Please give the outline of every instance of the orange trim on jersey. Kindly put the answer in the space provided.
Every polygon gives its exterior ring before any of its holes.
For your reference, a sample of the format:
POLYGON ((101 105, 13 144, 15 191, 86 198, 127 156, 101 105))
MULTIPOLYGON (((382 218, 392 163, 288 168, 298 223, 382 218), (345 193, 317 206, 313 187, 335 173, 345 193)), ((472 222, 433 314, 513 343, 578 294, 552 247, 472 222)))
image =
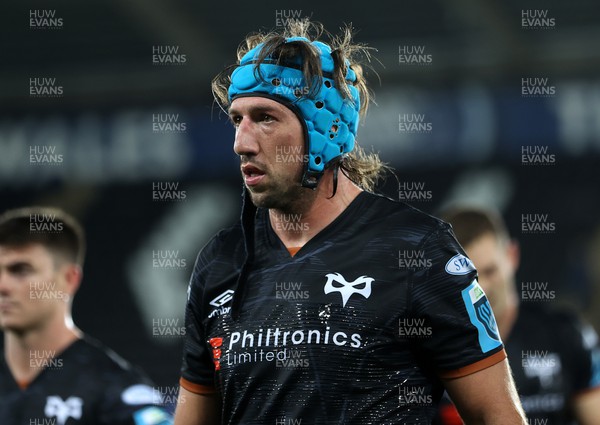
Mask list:
POLYGON ((469 375, 492 366, 504 360, 507 356, 504 349, 486 358, 461 368, 455 370, 449 371, 440 372, 439 375, 442 378, 457 378, 469 375))
POLYGON ((216 391, 214 387, 197 384, 189 381, 182 377, 180 379, 180 386, 193 393, 201 395, 213 395, 216 391))
POLYGON ((294 257, 299 250, 302 248, 300 247, 288 247, 287 249, 291 256, 294 257))
POLYGON ((29 381, 16 381, 17 384, 20 389, 23 390, 27 389, 30 383, 29 381))

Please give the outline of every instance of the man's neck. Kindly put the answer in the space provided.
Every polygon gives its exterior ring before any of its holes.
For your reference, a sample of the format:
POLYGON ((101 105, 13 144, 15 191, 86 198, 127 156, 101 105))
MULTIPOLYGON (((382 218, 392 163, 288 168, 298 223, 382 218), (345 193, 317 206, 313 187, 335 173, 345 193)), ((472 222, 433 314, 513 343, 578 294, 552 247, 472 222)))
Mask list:
POLYGON ((301 247, 336 219, 360 193, 362 190, 348 179, 344 174, 340 172, 335 196, 331 197, 333 190, 333 183, 331 177, 326 174, 317 188, 314 200, 307 209, 296 212, 283 212, 278 210, 270 209, 269 214, 272 227, 274 231, 287 248, 301 247))
POLYGON ((48 365, 48 361, 63 351, 75 341, 82 337, 82 333, 76 328, 68 327, 64 320, 60 323, 49 324, 45 327, 21 333, 17 333, 12 331, 6 331, 4 337, 4 344, 5 356, 8 367, 16 381, 20 383, 24 382, 29 383, 48 365))

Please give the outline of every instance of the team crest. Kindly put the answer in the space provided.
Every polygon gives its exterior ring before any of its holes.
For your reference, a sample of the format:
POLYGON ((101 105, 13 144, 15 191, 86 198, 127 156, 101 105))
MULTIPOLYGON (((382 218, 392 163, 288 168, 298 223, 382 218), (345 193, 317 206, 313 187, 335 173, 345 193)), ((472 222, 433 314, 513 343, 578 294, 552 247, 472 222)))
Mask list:
POLYGON ((82 413, 83 400, 78 397, 70 397, 64 401, 60 396, 48 396, 44 411, 45 416, 49 418, 56 418, 56 425, 64 425, 68 418, 81 419, 82 413))
POLYGON ((371 294, 371 284, 375 279, 367 276, 362 276, 351 282, 347 282, 341 274, 336 272, 337 273, 330 273, 326 275, 327 279, 328 279, 324 287, 324 293, 327 294, 334 292, 339 292, 342 297, 343 305, 344 307, 353 294, 358 294, 368 299, 371 294))

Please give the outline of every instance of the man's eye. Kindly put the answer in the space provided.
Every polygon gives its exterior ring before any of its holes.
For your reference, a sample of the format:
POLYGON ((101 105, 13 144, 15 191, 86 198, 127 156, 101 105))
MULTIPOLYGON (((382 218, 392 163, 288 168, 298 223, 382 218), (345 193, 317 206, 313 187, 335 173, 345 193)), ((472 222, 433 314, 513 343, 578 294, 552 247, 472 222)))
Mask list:
POLYGON ((26 265, 14 265, 16 266, 9 267, 9 271, 14 275, 20 276, 24 276, 28 274, 32 271, 32 268, 26 265))
POLYGON ((239 116, 230 116, 230 120, 231 122, 234 126, 238 126, 241 121, 241 117, 239 116))
POLYGON ((271 122, 273 121, 273 117, 269 115, 265 114, 263 117, 263 121, 266 122, 271 122))

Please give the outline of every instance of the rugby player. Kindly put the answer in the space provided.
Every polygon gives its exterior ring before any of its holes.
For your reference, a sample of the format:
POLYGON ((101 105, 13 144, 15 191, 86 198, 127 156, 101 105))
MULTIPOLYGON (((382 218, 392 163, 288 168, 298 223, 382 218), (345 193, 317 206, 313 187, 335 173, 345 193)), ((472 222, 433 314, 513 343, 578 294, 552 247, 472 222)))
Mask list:
POLYGON ((176 425, 221 424, 430 424, 444 388, 452 394, 468 424, 526 424, 488 301, 477 283, 476 272, 445 223, 404 204, 370 193, 384 166, 376 155, 367 155, 354 143, 359 121, 370 100, 357 55, 365 50, 353 44, 349 28, 327 44, 317 40, 322 34, 320 26, 306 20, 293 22, 280 33, 250 35, 238 52, 238 62, 212 80, 215 98, 228 114, 235 129, 234 150, 239 157, 245 187, 241 221, 217 234, 199 253, 190 282, 186 312, 186 328, 180 393, 175 418, 176 425), (412 254, 422 255, 426 264, 398 264, 412 254))
MULTIPOLYGON (((505 344, 508 357, 512 366, 517 389, 524 409, 531 424, 559 425, 570 424, 575 418, 582 425, 600 425, 600 349, 595 331, 571 312, 547 307, 549 297, 524 289, 522 303, 517 291, 516 276, 520 257, 518 243, 512 240, 500 215, 492 210, 470 207, 456 207, 443 213, 442 217, 452 225, 458 239, 478 270, 480 284, 487 294, 496 317, 500 334, 505 344)), ((440 409, 440 423, 446 425, 461 424, 453 404, 446 402, 440 409)))
POLYGON ((81 283, 85 241, 82 226, 72 217, 59 209, 34 207, 8 211, 0 216, 0 328, 3 332, 4 346, 0 356, 0 425, 35 425, 40 424, 65 425, 142 425, 155 424, 166 425, 172 423, 172 418, 160 405, 160 392, 154 390, 148 378, 116 354, 75 327, 71 314, 72 301, 81 283))

